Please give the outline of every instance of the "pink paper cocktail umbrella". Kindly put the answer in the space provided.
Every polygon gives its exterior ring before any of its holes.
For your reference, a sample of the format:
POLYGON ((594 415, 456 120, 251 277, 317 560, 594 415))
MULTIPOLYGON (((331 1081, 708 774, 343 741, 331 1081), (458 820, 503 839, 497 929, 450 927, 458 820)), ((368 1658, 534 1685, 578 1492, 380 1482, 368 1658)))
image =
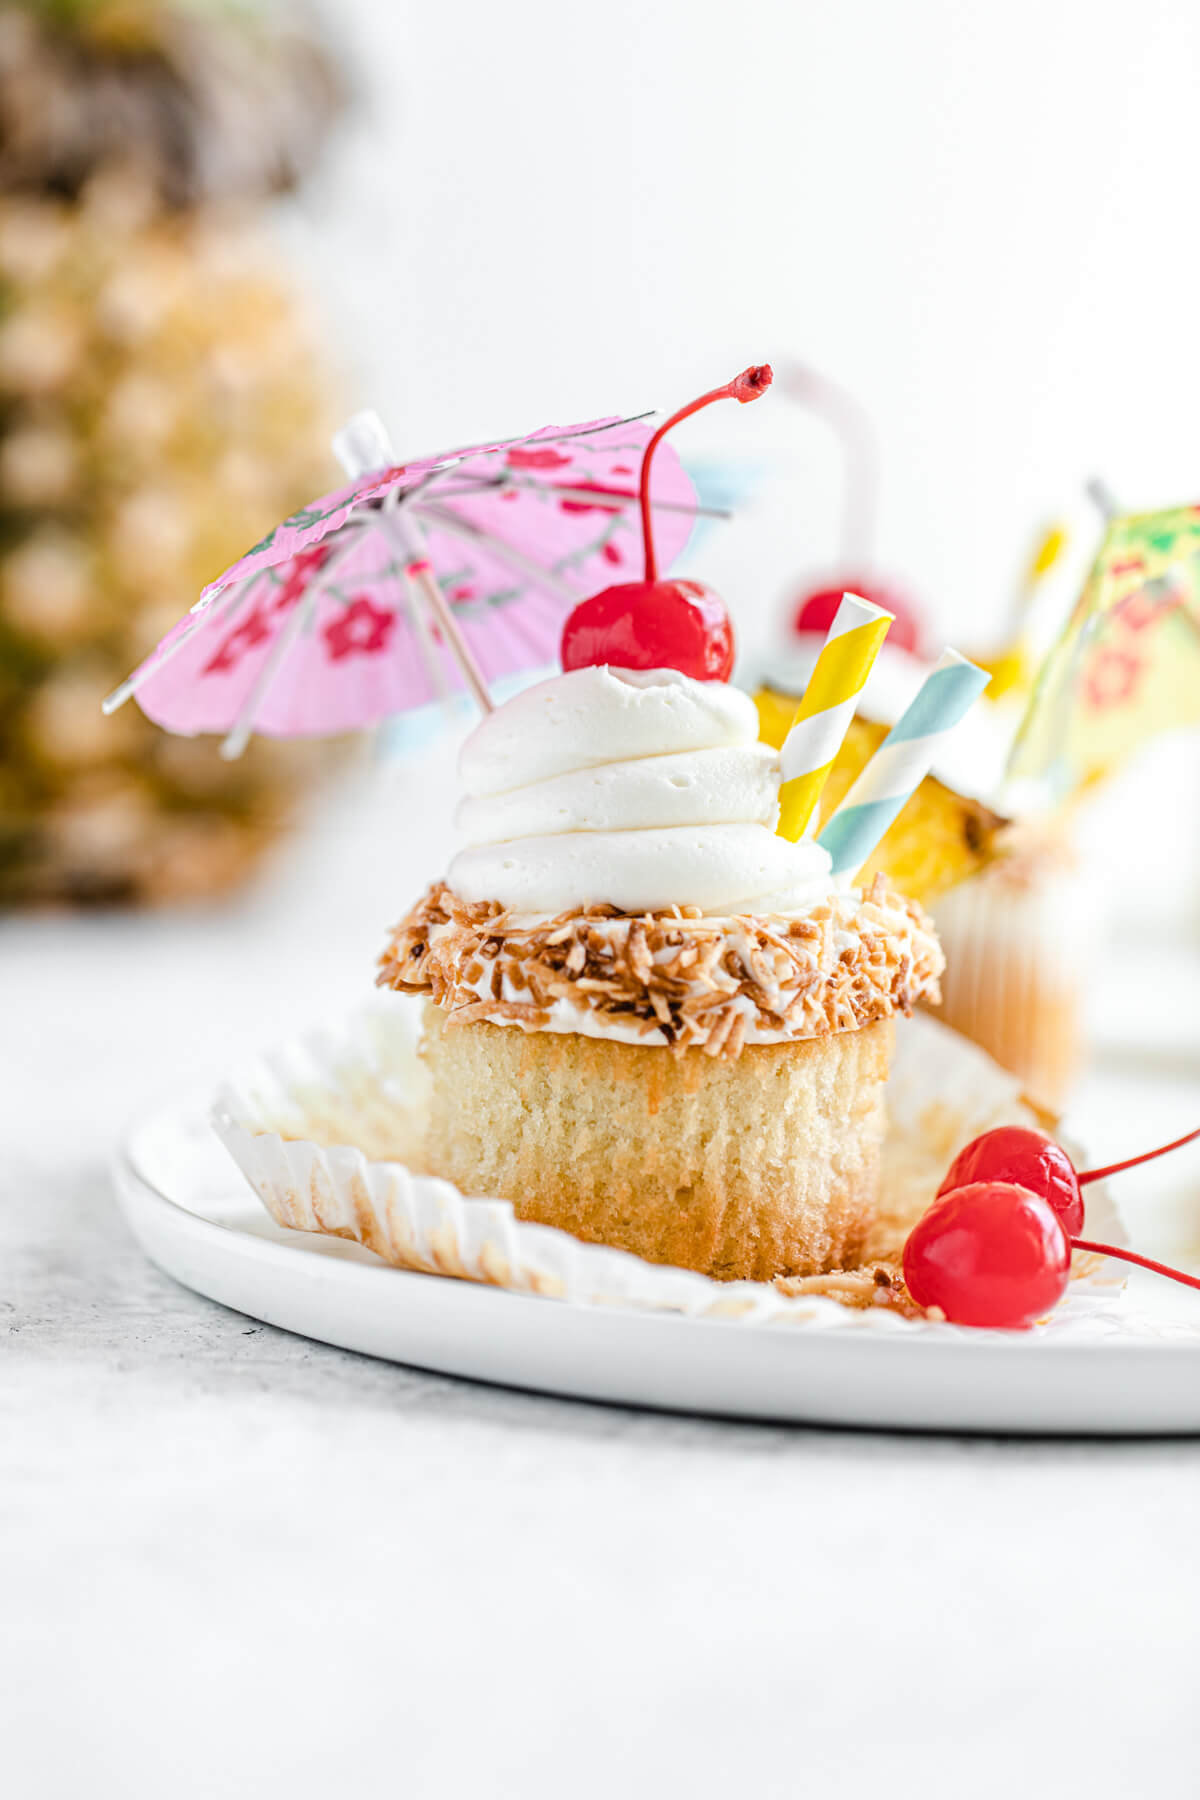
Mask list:
MULTIPOLYGON (((279 736, 331 734, 361 729, 467 686, 486 710, 489 681, 553 661, 565 615, 579 599, 639 566, 638 471, 652 428, 638 419, 607 419, 565 428, 548 427, 524 437, 398 465, 374 414, 353 420, 334 445, 353 479, 286 520, 215 581, 104 706, 110 712, 134 694, 147 717, 176 734, 227 733, 223 754, 238 756, 253 731, 279 736)), ((698 508, 690 479, 665 445, 654 466, 653 502, 664 563, 682 551, 698 508)))

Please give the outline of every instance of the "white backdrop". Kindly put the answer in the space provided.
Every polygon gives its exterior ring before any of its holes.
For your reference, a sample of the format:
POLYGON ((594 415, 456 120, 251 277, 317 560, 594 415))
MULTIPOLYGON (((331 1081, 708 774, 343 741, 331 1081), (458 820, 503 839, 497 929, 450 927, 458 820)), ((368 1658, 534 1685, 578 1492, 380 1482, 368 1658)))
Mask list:
MULTIPOLYGON (((981 0, 738 0, 512 0, 325 0, 325 15, 356 74, 359 110, 290 220, 293 245, 314 273, 341 341, 353 399, 383 411, 404 454, 626 408, 670 407, 755 360, 801 356, 843 381, 870 406, 885 452, 880 562, 918 594, 938 629, 970 649, 999 628, 1034 531, 1098 472, 1131 508, 1200 497, 1196 299, 1200 277, 1195 217, 1200 11, 1171 0, 981 0)), ((819 570, 834 552, 840 464, 823 425, 774 394, 754 408, 714 408, 679 433, 682 451, 720 448, 773 463, 774 473, 738 521, 704 543, 700 560, 753 643, 799 574, 819 570)), ((1200 856, 1187 814, 1200 812, 1200 750, 1159 753, 1159 824, 1141 833, 1159 910, 1200 856), (1187 765, 1185 804, 1161 791, 1187 765)), ((1119 816, 1136 824, 1156 797, 1140 792, 1119 816)))
MULTIPOLYGON (((304 209, 360 398, 382 405, 406 451, 620 408, 671 405, 754 360, 800 355, 838 376, 871 405, 886 451, 883 550, 948 625, 997 617, 1036 522, 1096 470, 1129 505, 1166 504, 1200 492, 1197 410, 1196 92, 1200 86, 1200 11, 1171 0, 981 0, 738 0, 512 1, 326 0, 326 13, 356 70, 363 106, 304 209)), ((690 427, 688 442, 791 449, 796 475, 773 496, 782 518, 738 541, 749 604, 789 571, 830 554, 837 467, 822 428, 773 397, 754 410, 722 409, 690 427)))

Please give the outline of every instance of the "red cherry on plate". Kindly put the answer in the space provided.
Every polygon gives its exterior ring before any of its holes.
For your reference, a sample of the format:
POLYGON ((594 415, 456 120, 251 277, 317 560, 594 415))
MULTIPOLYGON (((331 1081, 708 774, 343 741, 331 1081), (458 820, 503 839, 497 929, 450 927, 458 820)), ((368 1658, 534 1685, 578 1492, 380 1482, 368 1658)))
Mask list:
POLYGON ((1054 1308, 1066 1290, 1070 1272, 1071 1250, 1060 1220, 1047 1200, 1015 1184, 989 1181, 961 1187, 937 1199, 913 1229, 904 1248, 903 1265, 905 1281, 914 1300, 923 1307, 938 1307, 950 1322, 969 1326, 1014 1329, 1025 1328, 1054 1308))
POLYGON ((1080 1189, 1091 1183, 1154 1159, 1200 1138, 1200 1128, 1141 1155, 1094 1170, 1077 1172, 1065 1150, 1045 1133, 1026 1127, 1008 1126, 996 1128, 977 1137, 958 1154, 938 1191, 940 1195, 971 1183, 989 1180, 1015 1182, 1044 1197, 1053 1206, 1070 1238, 1075 1238, 1084 1226, 1084 1204, 1080 1189))
POLYGON ((1003 1126, 987 1132, 971 1141, 956 1157, 938 1191, 939 1197, 953 1190, 981 1182, 994 1181, 1014 1183, 1048 1200, 1070 1238, 1078 1235, 1084 1224, 1084 1205, 1077 1174, 1066 1151, 1044 1132, 1018 1126, 1003 1126))
MULTIPOLYGON (((1200 1288, 1200 1279, 1122 1247, 1086 1240, 1078 1235, 1085 1221, 1081 1187, 1148 1161, 1200 1138, 1200 1128, 1149 1152, 1094 1170, 1078 1173, 1064 1149, 1045 1134, 1027 1127, 998 1127, 977 1137, 956 1156, 934 1203, 915 1228, 904 1251, 904 1268, 910 1291, 921 1306, 938 1305, 952 1321, 965 1324, 1029 1323, 1029 1319, 974 1316, 992 1309, 991 1293, 1012 1262, 1033 1256, 1028 1228, 1005 1223, 1006 1211, 1016 1216, 1022 1210, 1010 1196, 1023 1194, 1050 1211, 1070 1249, 1121 1259, 1193 1288, 1200 1288), (989 1203, 966 1196, 1009 1194, 1010 1198, 981 1223, 981 1211, 989 1203), (992 1260, 999 1244, 999 1261, 992 1260)), ((1029 1318, 1048 1309, 1038 1305, 1029 1318)), ((1030 1276, 1030 1293, 1038 1283, 1030 1276)), ((1020 1298, 1018 1281, 1013 1306, 1020 1298)))
POLYGON ((630 669, 672 668, 701 681, 727 681, 734 662, 734 635, 726 608, 717 594, 697 581, 679 579, 621 584, 602 591, 579 604, 567 619, 562 638, 562 664, 565 671, 603 663, 630 669))
POLYGON ((922 623, 914 604, 903 595, 877 581, 862 581, 849 579, 836 585, 819 588, 800 597, 793 612, 792 630, 799 634, 811 632, 824 634, 832 623, 844 593, 848 590, 874 603, 892 615, 894 622, 889 630, 888 644, 917 654, 922 635, 922 623))
POLYGON ((744 403, 759 397, 774 379, 769 365, 751 366, 732 381, 700 397, 668 418, 650 439, 643 456, 639 486, 645 560, 644 580, 611 587, 579 603, 567 618, 562 637, 562 665, 565 670, 601 665, 638 669, 673 668, 700 680, 726 680, 734 663, 734 636, 728 612, 716 593, 696 581, 659 579, 654 547, 649 482, 651 464, 659 442, 673 426, 716 399, 732 398, 744 403))

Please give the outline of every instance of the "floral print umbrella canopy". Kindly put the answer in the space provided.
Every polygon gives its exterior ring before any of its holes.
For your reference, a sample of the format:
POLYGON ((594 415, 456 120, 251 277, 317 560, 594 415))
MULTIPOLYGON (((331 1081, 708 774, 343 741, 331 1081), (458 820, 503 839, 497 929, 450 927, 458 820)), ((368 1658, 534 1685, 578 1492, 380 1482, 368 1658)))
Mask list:
POLYGON ((1063 799, 1111 772, 1152 735, 1173 728, 1200 725, 1200 506, 1190 505, 1147 514, 1113 517, 1079 599, 1058 642, 1045 661, 1011 755, 1009 775, 1045 782, 1056 799, 1063 799))
MULTIPOLYGON (((468 685, 485 707, 489 680, 550 664, 556 657, 564 616, 579 598, 640 573, 642 548, 636 496, 641 456, 653 428, 638 419, 605 419, 364 473, 286 520, 204 591, 199 601, 104 705, 109 712, 133 694, 149 718, 174 733, 228 732, 224 753, 237 756, 253 730, 277 736, 332 734, 367 727, 468 685)), ((668 444, 655 461, 653 498, 661 560, 673 560, 686 544, 697 508, 694 488, 668 444)), ((386 440, 372 415, 363 415, 341 435, 351 463, 388 462, 386 440)))

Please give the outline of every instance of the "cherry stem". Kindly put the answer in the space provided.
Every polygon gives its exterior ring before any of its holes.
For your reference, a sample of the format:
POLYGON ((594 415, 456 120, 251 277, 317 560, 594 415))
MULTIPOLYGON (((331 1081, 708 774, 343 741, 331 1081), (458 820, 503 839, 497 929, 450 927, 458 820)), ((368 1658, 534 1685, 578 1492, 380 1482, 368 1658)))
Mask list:
POLYGON ((1077 1178, 1081 1187, 1091 1182, 1105 1178, 1154 1159, 1200 1138, 1200 1127, 1173 1141, 1135 1157, 1100 1168, 1079 1174, 1077 1178))
POLYGON ((1096 1253, 1126 1261, 1187 1286, 1200 1290, 1200 1278, 1191 1276, 1173 1268, 1129 1250, 1073 1237, 1070 1241, 1072 1249, 1096 1253))
POLYGON ((674 426, 701 409, 718 400, 732 398, 743 404, 759 397, 771 383, 773 375, 770 365, 750 366, 733 380, 703 395, 671 415, 650 439, 643 456, 639 488, 639 495, 645 555, 644 579, 647 584, 655 582, 658 576, 652 526, 649 480, 652 461, 659 442, 674 426))

